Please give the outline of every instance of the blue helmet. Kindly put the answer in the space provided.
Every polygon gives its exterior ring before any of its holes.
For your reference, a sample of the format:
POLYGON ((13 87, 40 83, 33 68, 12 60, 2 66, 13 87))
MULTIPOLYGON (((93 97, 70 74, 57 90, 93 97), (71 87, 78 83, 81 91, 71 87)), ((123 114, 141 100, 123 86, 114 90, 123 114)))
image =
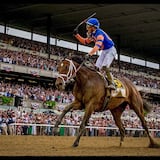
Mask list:
POLYGON ((93 26, 97 28, 101 27, 100 26, 99 20, 96 18, 91 18, 85 23, 91 26, 93 26))

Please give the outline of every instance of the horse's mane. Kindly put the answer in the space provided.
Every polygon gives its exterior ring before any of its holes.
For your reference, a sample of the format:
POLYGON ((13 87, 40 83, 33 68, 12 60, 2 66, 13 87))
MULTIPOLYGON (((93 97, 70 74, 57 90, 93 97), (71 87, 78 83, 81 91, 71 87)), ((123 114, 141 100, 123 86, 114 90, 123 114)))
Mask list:
MULTIPOLYGON (((71 58, 71 60, 72 60, 77 63, 80 64, 84 61, 84 59, 81 55, 81 57, 77 55, 73 55, 71 58)), ((84 66, 90 70, 95 71, 96 71, 95 68, 92 68, 88 66, 84 63, 84 66)), ((93 65, 93 67, 94 67, 94 66, 93 65)))
POLYGON ((77 55, 73 55, 71 58, 71 60, 75 61, 76 63, 81 64, 83 62, 83 58, 77 55))

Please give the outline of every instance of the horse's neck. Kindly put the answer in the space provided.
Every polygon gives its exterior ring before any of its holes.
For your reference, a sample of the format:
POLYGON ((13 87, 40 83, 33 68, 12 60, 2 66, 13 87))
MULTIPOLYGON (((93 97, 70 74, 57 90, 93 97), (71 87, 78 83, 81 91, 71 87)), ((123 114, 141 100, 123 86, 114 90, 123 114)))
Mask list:
POLYGON ((76 80, 78 84, 84 86, 88 80, 90 76, 90 72, 84 68, 83 67, 77 72, 76 76, 76 80))
POLYGON ((77 72, 76 80, 77 78, 77 81, 84 82, 86 82, 88 78, 88 74, 85 70, 81 69, 77 72))
POLYGON ((97 74, 98 76, 98 73, 96 71, 85 68, 87 67, 83 67, 77 72, 76 77, 76 79, 78 83, 82 85, 82 86, 86 84, 86 83, 90 78, 90 81, 92 76, 92 78, 97 76, 95 75, 97 74))

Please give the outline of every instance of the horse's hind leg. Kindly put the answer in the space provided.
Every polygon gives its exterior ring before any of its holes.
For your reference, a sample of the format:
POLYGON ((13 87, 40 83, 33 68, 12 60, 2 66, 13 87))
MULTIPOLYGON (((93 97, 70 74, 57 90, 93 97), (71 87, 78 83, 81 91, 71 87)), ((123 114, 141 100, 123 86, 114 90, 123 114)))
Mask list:
POLYGON ((120 107, 114 108, 116 109, 111 110, 111 112, 115 121, 115 123, 119 129, 120 133, 120 145, 121 147, 124 140, 125 133, 125 129, 121 120, 121 116, 124 110, 124 108, 119 106, 120 107))
MULTIPOLYGON (((146 121, 144 117, 143 111, 136 107, 137 105, 135 107, 134 104, 132 104, 134 108, 134 110, 137 115, 140 119, 143 127, 145 130, 149 138, 150 142, 150 143, 149 147, 152 148, 160 148, 160 146, 154 142, 154 141, 149 132, 149 129, 148 129, 146 121)), ((143 103, 142 103, 138 105, 141 106, 139 107, 142 107, 143 103)))

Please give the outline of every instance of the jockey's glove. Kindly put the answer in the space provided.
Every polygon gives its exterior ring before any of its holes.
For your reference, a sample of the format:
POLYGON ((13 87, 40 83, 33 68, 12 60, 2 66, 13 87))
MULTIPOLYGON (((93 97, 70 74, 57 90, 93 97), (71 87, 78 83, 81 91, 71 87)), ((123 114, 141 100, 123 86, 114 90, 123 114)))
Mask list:
POLYGON ((78 33, 78 29, 76 27, 73 31, 73 35, 77 35, 78 33))
POLYGON ((91 57, 91 55, 87 54, 85 56, 85 60, 89 60, 91 57))

